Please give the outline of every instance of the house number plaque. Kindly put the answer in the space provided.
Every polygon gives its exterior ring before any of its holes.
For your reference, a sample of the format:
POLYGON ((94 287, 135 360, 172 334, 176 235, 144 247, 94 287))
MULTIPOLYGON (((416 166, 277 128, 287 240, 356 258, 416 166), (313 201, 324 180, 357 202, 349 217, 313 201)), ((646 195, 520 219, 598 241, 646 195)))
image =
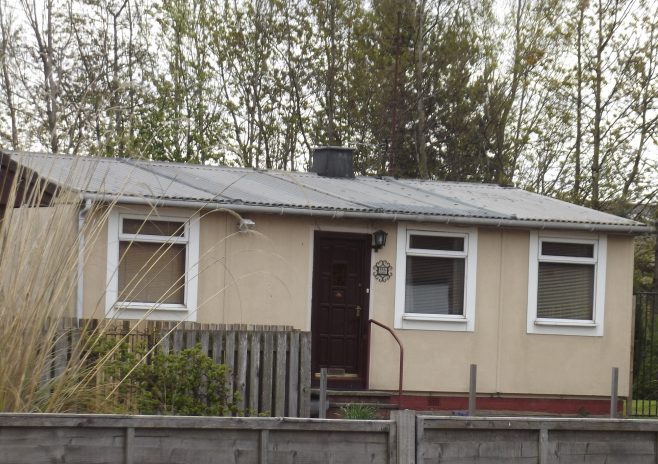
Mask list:
POLYGON ((392 274, 392 265, 388 261, 384 260, 379 260, 373 267, 373 276, 380 282, 385 282, 391 278, 392 274))

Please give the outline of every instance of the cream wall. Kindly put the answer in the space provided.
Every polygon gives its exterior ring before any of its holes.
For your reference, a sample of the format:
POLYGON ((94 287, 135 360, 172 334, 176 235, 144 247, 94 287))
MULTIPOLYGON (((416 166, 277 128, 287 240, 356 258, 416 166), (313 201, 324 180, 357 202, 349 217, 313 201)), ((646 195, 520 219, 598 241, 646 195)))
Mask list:
MULTIPOLYGON (((631 237, 608 236, 604 337, 528 334, 526 329, 529 249, 529 231, 480 229, 478 233, 478 258, 475 332, 453 332, 414 330, 397 330, 405 349, 405 389, 420 391, 463 392, 468 390, 470 364, 478 364, 478 391, 482 393, 571 395, 609 395, 611 367, 619 367, 619 392, 628 392, 629 381, 632 308, 633 242, 631 237)), ((376 334, 371 352, 370 388, 397 389, 397 360, 397 347, 383 334, 376 334)), ((393 300, 394 286, 376 283, 374 287, 376 317, 387 324, 393 325, 392 308, 385 302, 393 300)))
POLYGON ((7 209, 2 223, 2 260, 0 266, 0 272, 3 276, 0 292, 4 309, 9 308, 27 311, 34 316, 43 317, 75 317, 77 280, 78 246, 77 214, 78 208, 76 203, 56 202, 54 206, 35 207, 27 206, 7 209))
MULTIPOLYGON (((631 304, 633 264, 633 242, 631 237, 608 236, 607 287, 605 309, 605 333, 603 337, 526 334, 529 231, 481 228, 478 232, 478 262, 476 282, 476 315, 474 332, 452 332, 428 330, 396 330, 405 348, 405 389, 411 391, 467 392, 469 364, 478 364, 478 391, 485 393, 573 395, 609 395, 611 367, 620 367, 619 392, 627 392, 630 363, 631 304)), ((314 229, 369 233, 381 228, 389 233, 386 247, 370 256, 372 264, 381 259, 388 260, 396 273, 396 222, 338 220, 272 215, 244 215, 256 222, 255 231, 244 234, 237 233, 238 218, 221 210, 201 214, 200 267, 197 320, 201 322, 290 325, 310 331, 311 278, 314 229)), ((397 389, 398 349, 390 335, 375 326, 370 347, 369 387, 373 389, 397 389)), ((100 317, 104 312, 104 292, 106 276, 106 233, 89 247, 89 256, 85 268, 85 315, 100 317)), ((394 322, 395 276, 385 283, 378 282, 371 276, 370 317, 392 327, 394 322)))
MULTIPOLYGON (((257 223, 253 232, 238 233, 239 215, 218 210, 200 213, 200 236, 197 321, 211 323, 289 325, 310 331, 312 244, 314 230, 327 230, 369 233, 383 227, 379 224, 359 221, 338 225, 335 221, 301 217, 284 217, 273 215, 243 215, 257 223)), ((107 274, 107 227, 99 214, 93 219, 100 222, 98 239, 89 241, 85 266, 84 299, 84 317, 104 317, 107 274)), ((171 208, 160 208, 157 213, 163 216, 192 214, 196 211, 171 208)), ((139 214, 153 214, 149 208, 140 206, 122 207, 122 213, 139 214)), ((393 233, 394 227, 389 223, 389 232, 393 233)))

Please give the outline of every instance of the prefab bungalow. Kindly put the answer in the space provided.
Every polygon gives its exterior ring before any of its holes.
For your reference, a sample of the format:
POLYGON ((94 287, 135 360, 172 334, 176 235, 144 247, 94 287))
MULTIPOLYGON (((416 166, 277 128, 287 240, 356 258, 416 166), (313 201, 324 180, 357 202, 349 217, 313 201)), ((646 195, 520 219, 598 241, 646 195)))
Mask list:
POLYGON ((73 313, 77 316, 253 324, 289 325, 312 333, 312 376, 323 367, 331 368, 330 386, 337 389, 395 392, 398 387, 398 347, 392 335, 369 320, 390 328, 404 346, 404 388, 406 405, 420 409, 459 409, 469 385, 469 365, 477 364, 480 407, 487 409, 517 409, 562 412, 605 412, 608 407, 611 368, 618 367, 621 397, 628 391, 631 365, 633 238, 649 229, 643 224, 515 188, 491 185, 377 177, 354 177, 351 150, 327 146, 314 151, 313 172, 288 172, 120 159, 2 152, 2 169, 9 174, 22 167, 50 185, 78 192, 82 205, 70 211, 72 223, 98 220, 90 212, 90 204, 103 204, 108 217, 96 239, 86 241, 73 313), (158 256, 157 265, 144 266, 158 256))

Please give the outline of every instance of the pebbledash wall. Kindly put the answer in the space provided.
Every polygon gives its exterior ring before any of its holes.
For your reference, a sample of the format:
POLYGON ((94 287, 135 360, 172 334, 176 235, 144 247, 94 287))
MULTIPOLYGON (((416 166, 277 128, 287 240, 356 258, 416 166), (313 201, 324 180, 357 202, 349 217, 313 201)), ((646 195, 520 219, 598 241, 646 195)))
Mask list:
MULTIPOLYGON (((531 230, 471 227, 469 231, 476 236, 477 263, 473 331, 426 330, 421 321, 415 327, 395 329, 405 348, 405 392, 462 393, 468 391, 469 364, 478 364, 478 392, 484 394, 606 397, 610 394, 611 367, 619 367, 619 392, 628 392, 632 311, 633 237, 607 234, 604 322, 601 336, 528 333, 528 292, 531 230)), ((381 228, 388 233, 387 246, 371 255, 371 265, 382 259, 393 265, 393 276, 385 283, 370 277, 370 317, 392 327, 401 324, 395 320, 396 275, 404 256, 398 256, 398 232, 404 232, 404 223, 267 215, 249 215, 255 223, 255 231, 244 234, 237 233, 237 216, 223 211, 198 211, 162 208, 157 210, 159 216, 188 217, 199 214, 199 269, 196 320, 200 322, 291 325, 302 330, 310 330, 313 250, 313 234, 315 230, 371 233, 381 228)), ((88 244, 88 256, 84 271, 84 317, 102 317, 106 311, 105 291, 107 286, 107 229, 106 225, 95 242, 88 244)), ((398 348, 388 333, 373 329, 370 345, 369 389, 397 390, 398 348)), ((454 225, 447 228, 437 224, 412 223, 409 228, 432 231, 467 230, 454 225)), ((144 214, 152 211, 145 206, 120 207, 124 214, 144 214)), ((590 239, 604 237, 597 234, 569 233, 562 231, 560 236, 590 239)))

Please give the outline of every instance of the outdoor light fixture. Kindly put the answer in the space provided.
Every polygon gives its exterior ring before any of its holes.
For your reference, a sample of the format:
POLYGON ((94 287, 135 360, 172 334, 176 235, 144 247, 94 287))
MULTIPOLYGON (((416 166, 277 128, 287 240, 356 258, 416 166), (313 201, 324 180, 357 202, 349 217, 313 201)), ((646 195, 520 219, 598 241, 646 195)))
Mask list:
POLYGON ((376 252, 380 249, 385 246, 388 233, 384 231, 380 229, 380 230, 375 231, 373 234, 373 243, 372 247, 376 252))
POLYGON ((239 223, 238 225, 238 229, 240 233, 245 233, 255 228, 255 223, 252 219, 241 218, 239 223))

